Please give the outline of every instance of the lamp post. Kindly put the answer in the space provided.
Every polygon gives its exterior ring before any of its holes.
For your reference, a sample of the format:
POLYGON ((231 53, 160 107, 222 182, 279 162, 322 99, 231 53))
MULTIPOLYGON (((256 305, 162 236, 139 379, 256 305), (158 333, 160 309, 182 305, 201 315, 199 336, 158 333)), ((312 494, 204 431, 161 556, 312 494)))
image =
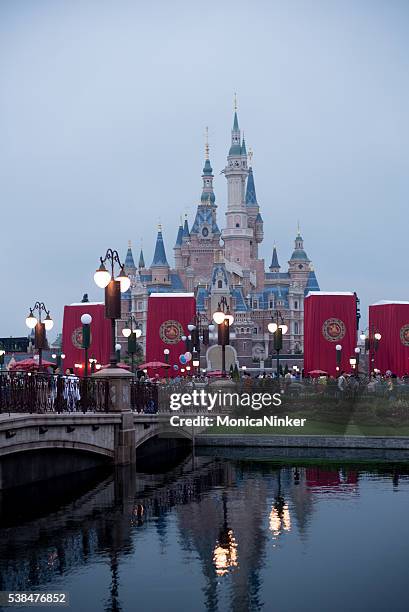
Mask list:
POLYGON ((130 280, 125 271, 124 264, 121 263, 117 250, 108 249, 104 258, 100 257, 100 265, 94 275, 95 283, 101 288, 105 288, 105 317, 111 320, 111 343, 110 368, 117 368, 116 341, 115 335, 116 319, 121 318, 121 300, 120 293, 126 292, 130 286, 130 280), (119 273, 115 278, 114 271, 116 263, 120 269, 119 273), (107 261, 110 267, 110 271, 104 266, 107 261))
POLYGON ((273 334, 274 342, 274 349, 276 350, 277 370, 277 378, 279 381, 280 374, 279 355, 283 345, 283 336, 288 332, 288 326, 284 322, 284 320, 280 311, 276 311, 275 315, 272 316, 272 321, 268 325, 268 331, 273 334))
POLYGON ((352 370, 354 370, 356 369, 356 365, 357 361, 356 358, 352 357, 349 360, 350 365, 352 370))
POLYGON ((26 319, 26 325, 31 329, 35 329, 35 347, 38 351, 39 355, 39 366, 41 369, 42 363, 42 351, 48 348, 46 334, 46 332, 52 330, 54 323, 50 315, 50 311, 46 307, 44 303, 37 301, 32 308, 29 309, 29 313, 26 319), (42 321, 42 313, 45 313, 44 321, 42 321), (38 318, 34 315, 34 311, 38 313, 38 318))
POLYGON ((121 344, 120 343, 116 343, 115 346, 116 360, 118 364, 120 361, 121 344))
POLYGON ((193 322, 188 324, 189 335, 187 339, 189 340, 189 345, 187 346, 187 350, 193 353, 198 353, 194 356, 199 360, 199 366, 200 364, 201 342, 204 346, 208 346, 210 341, 210 332, 214 331, 214 326, 208 319, 206 315, 196 311, 193 322))
POLYGON ((56 353, 54 353, 52 354, 52 358, 56 360, 56 367, 61 370, 62 366, 62 362, 65 358, 65 354, 60 352, 56 353))
POLYGON ((336 371, 339 372, 340 370, 341 363, 342 359, 342 345, 338 344, 335 346, 336 352, 336 371))
POLYGON ((230 342, 230 328, 234 321, 234 317, 230 312, 226 297, 224 295, 218 305, 218 310, 213 315, 213 319, 218 326, 218 343, 221 347, 222 351, 222 377, 226 378, 226 371, 225 348, 230 342))
POLYGON ((142 335, 142 331, 137 321, 133 315, 131 315, 128 320, 127 324, 122 330, 122 335, 126 338, 128 343, 127 350, 128 354, 131 355, 131 370, 134 374, 134 360, 135 354, 137 350, 137 344, 136 340, 142 335), (133 327, 135 323, 135 328, 133 327))
POLYGON ((90 365, 91 375, 95 373, 96 366, 97 362, 97 359, 93 358, 89 358, 88 361, 90 365))
MULTIPOLYGON (((166 365, 169 365, 169 358, 170 350, 167 348, 166 347, 163 351, 166 365)), ((169 379, 169 367, 167 367, 166 370, 166 378, 169 379)))
POLYGON ((4 364, 4 360, 6 352, 3 348, 0 348, 0 372, 3 371, 4 364))
POLYGON ((86 379, 88 376, 88 350, 90 346, 91 340, 91 333, 90 326, 92 322, 92 317, 89 313, 85 313, 81 315, 82 331, 82 347, 85 353, 84 368, 84 375, 86 379))
POLYGON ((368 374, 370 375, 375 365, 375 355, 379 348, 379 343, 382 337, 381 333, 375 330, 374 324, 372 324, 370 328, 368 328, 360 334, 360 340, 364 341, 365 353, 368 353, 368 374))
POLYGON ((357 346, 354 350, 356 362, 356 373, 358 376, 359 372, 359 366, 361 349, 357 346))

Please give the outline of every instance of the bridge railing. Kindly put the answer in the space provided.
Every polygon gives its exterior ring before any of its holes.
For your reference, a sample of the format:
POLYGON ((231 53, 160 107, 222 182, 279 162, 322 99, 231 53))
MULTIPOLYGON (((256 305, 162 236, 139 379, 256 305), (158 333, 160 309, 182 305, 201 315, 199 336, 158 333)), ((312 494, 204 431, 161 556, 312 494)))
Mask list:
POLYGON ((0 412, 27 413, 51 413, 74 412, 108 412, 110 407, 109 381, 105 379, 82 378, 44 373, 24 372, 1 372, 0 377, 0 412))

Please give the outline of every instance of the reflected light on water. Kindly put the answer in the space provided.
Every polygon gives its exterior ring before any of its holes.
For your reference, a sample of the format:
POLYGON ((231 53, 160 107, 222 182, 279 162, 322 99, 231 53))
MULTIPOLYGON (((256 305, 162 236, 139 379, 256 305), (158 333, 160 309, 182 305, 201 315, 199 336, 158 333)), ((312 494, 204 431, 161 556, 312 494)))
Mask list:
POLYGON ((213 556, 213 560, 216 570, 216 574, 219 576, 224 576, 232 569, 238 566, 237 544, 232 530, 230 529, 226 533, 221 535, 220 540, 217 541, 213 556))
POLYGON ((289 509, 287 504, 283 504, 285 505, 279 508, 273 505, 269 516, 269 528, 275 538, 283 531, 291 531, 291 519, 289 509))

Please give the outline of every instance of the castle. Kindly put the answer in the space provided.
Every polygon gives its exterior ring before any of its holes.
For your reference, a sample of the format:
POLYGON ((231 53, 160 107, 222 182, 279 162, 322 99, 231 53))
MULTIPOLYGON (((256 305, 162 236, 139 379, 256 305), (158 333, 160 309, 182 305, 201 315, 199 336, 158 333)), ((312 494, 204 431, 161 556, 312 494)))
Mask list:
MULTIPOLYGON (((303 239, 298 229, 293 250, 286 271, 281 271, 276 246, 272 247, 271 264, 266 272, 264 259, 259 257, 259 245, 264 241, 263 220, 257 198, 251 155, 247 153, 245 141, 241 136, 236 108, 231 133, 231 144, 223 173, 227 181, 227 205, 224 226, 219 230, 216 201, 213 185, 214 176, 209 156, 209 146, 206 142, 202 192, 191 228, 187 218, 179 226, 174 247, 174 267, 169 264, 160 226, 157 235, 156 243, 152 264, 147 268, 142 249, 136 266, 130 242, 125 261, 126 270, 131 279, 131 288, 123 295, 122 314, 124 321, 132 313, 142 329, 141 344, 145 344, 147 298, 151 292, 195 292, 198 313, 210 322, 219 302, 225 297, 234 317, 231 344, 234 348, 238 362, 249 367, 267 359, 274 353, 272 337, 267 328, 273 314, 279 310, 289 329, 284 339, 282 354, 303 356, 303 299, 309 291, 320 291, 311 262, 304 249, 303 239)), ((118 325, 118 341, 125 343, 121 333, 118 325)))

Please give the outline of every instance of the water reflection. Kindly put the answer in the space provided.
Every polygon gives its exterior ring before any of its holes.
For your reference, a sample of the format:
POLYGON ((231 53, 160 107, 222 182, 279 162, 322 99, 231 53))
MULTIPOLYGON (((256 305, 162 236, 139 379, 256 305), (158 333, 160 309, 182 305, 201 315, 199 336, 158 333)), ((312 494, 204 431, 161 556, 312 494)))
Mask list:
MULTIPOLYGON (((383 580, 394 579, 394 591, 372 600, 368 586, 377 575, 361 568, 373 566, 373 555, 386 555, 395 541, 400 543, 395 561, 398 566, 409 552, 409 533, 405 518, 409 499, 408 472, 399 465, 379 466, 278 464, 270 460, 230 459, 207 456, 185 457, 176 464, 169 461, 170 469, 138 472, 130 468, 99 471, 64 478, 63 482, 35 484, 35 505, 30 504, 34 490, 28 487, 3 493, 0 498, 0 590, 67 589, 71 594, 71 610, 133 610, 136 598, 141 608, 149 612, 162 609, 205 610, 214 611, 346 609, 345 603, 320 609, 312 584, 313 575, 318 581, 329 546, 335 553, 333 569, 347 557, 352 571, 360 572, 361 582, 353 585, 356 609, 386 610, 386 602, 394 610, 406 609, 407 597, 400 571, 382 562, 383 580), (309 577, 302 595, 285 586, 292 571, 304 571, 309 577), (386 539, 379 535, 376 545, 369 537, 371 522, 377 526, 382 515, 386 539), (339 537, 340 521, 344 521, 343 541, 339 537), (354 555, 359 553, 359 563, 354 567, 354 555), (320 533, 331 541, 320 540, 320 533)), ((325 577, 325 590, 340 590, 336 572, 325 577)))

